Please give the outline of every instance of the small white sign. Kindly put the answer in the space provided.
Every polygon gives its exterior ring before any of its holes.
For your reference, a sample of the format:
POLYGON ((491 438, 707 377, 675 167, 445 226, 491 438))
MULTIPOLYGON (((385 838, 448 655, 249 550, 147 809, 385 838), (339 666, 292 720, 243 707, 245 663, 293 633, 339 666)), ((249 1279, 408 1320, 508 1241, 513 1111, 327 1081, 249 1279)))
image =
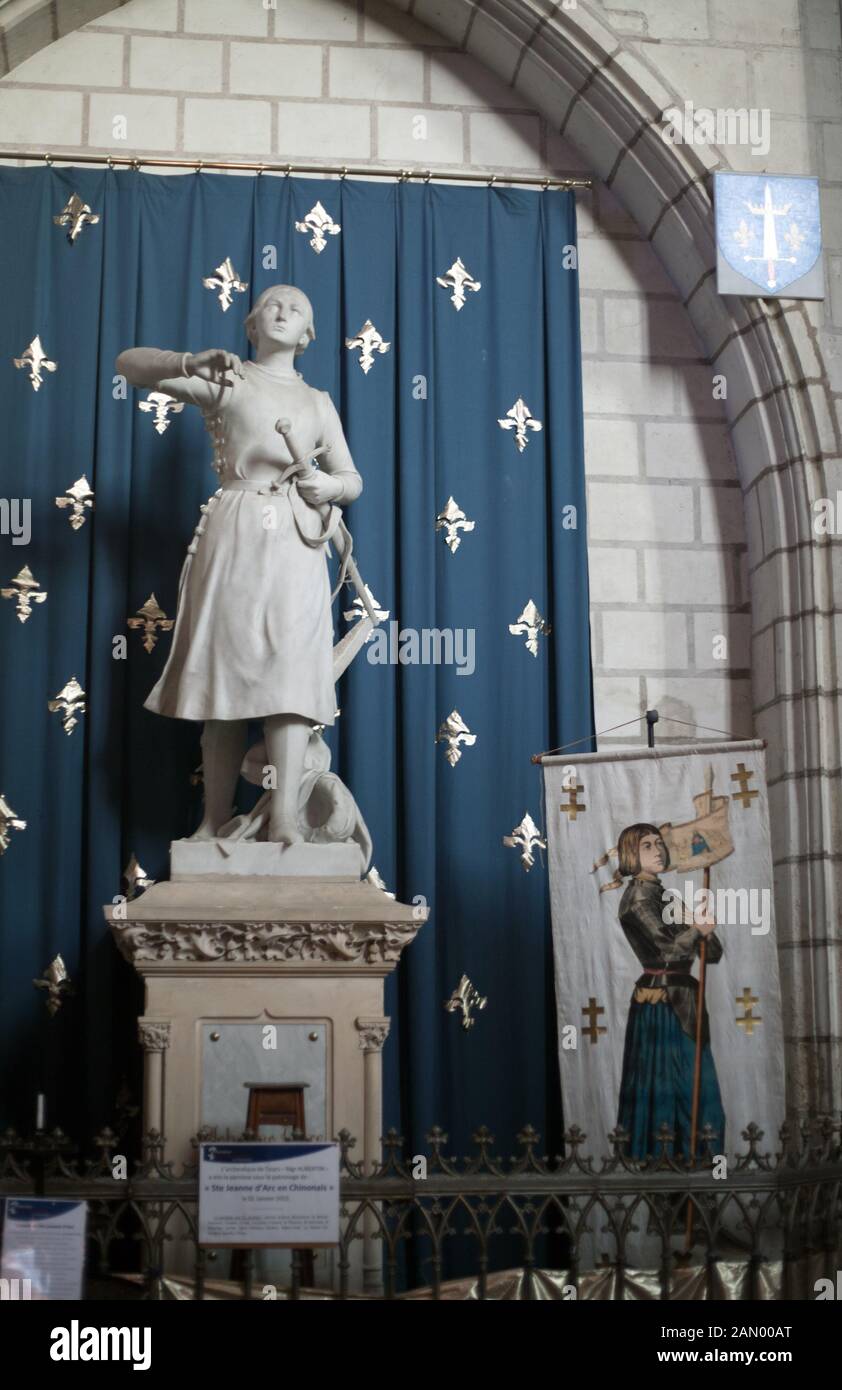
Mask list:
POLYGON ((82 1297, 87 1207, 85 1202, 32 1198, 6 1200, 0 1277, 4 1280, 30 1281, 27 1296, 34 1300, 77 1301, 82 1297))
POLYGON ((200 1144, 199 1244, 215 1246, 314 1247, 336 1245, 339 1241, 339 1148, 335 1143, 269 1142, 207 1143, 200 1144))

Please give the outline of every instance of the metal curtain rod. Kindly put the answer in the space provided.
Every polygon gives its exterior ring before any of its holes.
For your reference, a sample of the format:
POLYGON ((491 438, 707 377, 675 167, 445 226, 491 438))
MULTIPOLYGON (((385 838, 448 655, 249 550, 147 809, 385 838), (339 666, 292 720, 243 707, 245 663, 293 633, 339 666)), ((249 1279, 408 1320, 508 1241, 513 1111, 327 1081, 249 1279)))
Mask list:
POLYGON ((537 185, 545 189, 591 188, 593 180, 587 177, 552 178, 538 175, 486 175, 469 172, 458 173, 426 169, 384 168, 361 165, 346 166, 299 163, 176 159, 165 157, 142 157, 123 155, 94 155, 81 151, 71 155, 19 150, 0 150, 0 159, 44 160, 49 165, 53 163, 123 165, 139 170, 143 166, 168 167, 191 169, 197 173, 203 170, 250 170, 260 174, 264 172, 332 174, 340 177, 361 176, 395 179, 402 182, 410 180, 469 182, 483 183, 491 186, 498 183, 509 184, 537 185))

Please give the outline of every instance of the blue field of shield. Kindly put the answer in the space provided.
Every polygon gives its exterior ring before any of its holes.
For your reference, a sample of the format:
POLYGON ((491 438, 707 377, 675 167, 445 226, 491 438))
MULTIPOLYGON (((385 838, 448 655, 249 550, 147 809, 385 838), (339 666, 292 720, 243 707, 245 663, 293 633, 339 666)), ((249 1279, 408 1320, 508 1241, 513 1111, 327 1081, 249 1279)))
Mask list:
POLYGON ((821 253, 821 227, 818 180, 814 178, 765 175, 717 174, 714 181, 717 248, 720 255, 734 271, 746 277, 765 292, 777 293, 807 274, 816 263, 821 253))

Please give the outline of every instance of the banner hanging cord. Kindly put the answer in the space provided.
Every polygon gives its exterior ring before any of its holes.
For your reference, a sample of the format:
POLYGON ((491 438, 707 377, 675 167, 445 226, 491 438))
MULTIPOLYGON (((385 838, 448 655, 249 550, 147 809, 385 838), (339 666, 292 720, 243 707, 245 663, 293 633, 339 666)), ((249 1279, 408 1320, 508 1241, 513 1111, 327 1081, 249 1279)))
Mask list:
MULTIPOLYGON (((614 731, 625 728, 645 720, 645 714, 614 726, 583 737, 560 746, 532 756, 531 760, 533 764, 540 764, 543 758, 557 754, 594 739, 598 739, 614 731)), ((679 724, 689 728, 703 730, 707 732, 715 732, 735 741, 745 741, 745 736, 736 734, 732 732, 664 715, 664 721, 679 724)))
MULTIPOLYGON (((585 738, 573 738, 569 744, 562 744, 557 748, 548 748, 542 753, 532 753, 532 762, 540 764, 540 760, 551 757, 554 753, 563 753, 569 748, 576 748, 580 744, 587 744, 593 739, 602 738, 607 734, 614 734, 620 728, 628 728, 633 724, 638 724, 647 717, 644 712, 634 719, 627 719, 621 724, 611 724, 611 728, 603 728, 595 734, 585 734, 585 738)), ((745 742, 745 734, 735 734, 725 728, 714 728, 709 724, 694 724, 689 719, 676 719, 666 714, 665 719, 672 724, 684 724, 684 728, 703 728, 705 734, 723 734, 737 742, 745 742)), ((540 823, 546 827, 546 779, 540 780, 540 823)))

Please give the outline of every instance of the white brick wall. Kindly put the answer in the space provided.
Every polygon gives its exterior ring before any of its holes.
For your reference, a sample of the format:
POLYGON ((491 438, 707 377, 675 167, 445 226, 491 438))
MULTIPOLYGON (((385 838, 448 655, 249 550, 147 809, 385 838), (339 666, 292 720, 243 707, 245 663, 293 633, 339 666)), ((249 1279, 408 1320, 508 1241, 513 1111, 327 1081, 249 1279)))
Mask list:
MULTIPOLYGON (((407 0, 408 15, 378 0, 279 0, 275 10, 255 0, 132 0, 41 51, 0 81, 0 123, 4 142, 71 152, 185 153, 185 157, 241 157, 462 167, 499 174, 577 172, 584 161, 520 94, 503 85, 475 58, 456 51, 466 28, 463 13, 445 0, 407 0), (128 139, 112 138, 114 115, 128 120, 128 139), (421 23, 428 16, 442 25, 444 37, 421 23), (424 139, 417 139, 419 114, 428 121, 424 139)), ((580 277, 597 728, 617 724, 657 701, 664 717, 658 737, 680 740, 691 732, 665 715, 746 733, 750 727, 747 674, 750 663, 747 598, 740 575, 745 539, 742 508, 721 403, 712 399, 711 378, 676 288, 636 224, 603 184, 579 197, 580 277), (713 657, 713 637, 728 637, 728 660, 713 657)), ((606 3, 605 16, 684 99, 737 106, 782 82, 800 55, 796 0, 771 0, 733 7, 727 0, 637 0, 634 4, 606 3)), ((842 198, 842 109, 835 93, 817 94, 809 122, 777 90, 772 147, 794 161, 808 148, 837 183, 827 208, 831 236, 836 237, 835 202, 842 198)), ((839 43, 834 6, 815 0, 810 43, 839 43)), ((498 38, 488 16, 479 11, 470 32, 480 54, 498 38)), ((775 639, 755 644, 755 658, 768 662, 773 684, 775 639)), ((564 91, 535 72, 543 94, 565 106, 564 91)), ((590 151, 593 169, 614 161, 607 148, 590 151)), ((842 327, 842 291, 836 290, 833 313, 842 327)), ((822 75, 836 56, 818 53, 822 75)), ((811 83, 800 82, 798 101, 807 101, 811 83)), ((692 265, 687 289, 699 277, 692 265)), ((741 430, 758 428, 748 416, 741 430)))

